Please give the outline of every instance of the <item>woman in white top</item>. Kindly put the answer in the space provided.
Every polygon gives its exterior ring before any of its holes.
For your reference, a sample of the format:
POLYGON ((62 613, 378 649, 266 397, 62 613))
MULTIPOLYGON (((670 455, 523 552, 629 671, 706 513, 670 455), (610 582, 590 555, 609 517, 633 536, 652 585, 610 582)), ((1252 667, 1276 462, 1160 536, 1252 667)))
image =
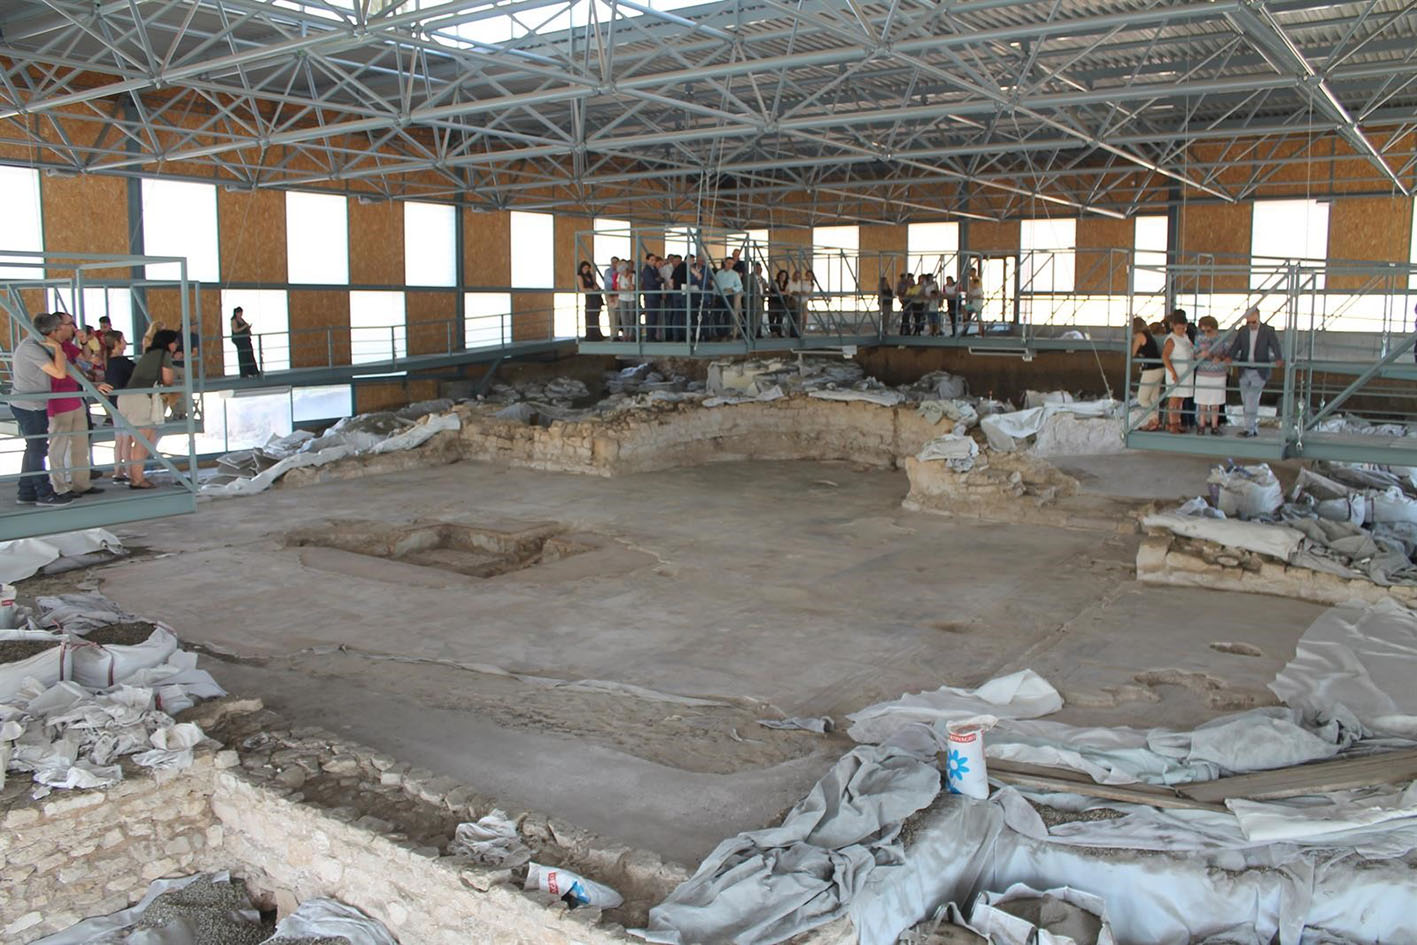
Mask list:
POLYGON ((1195 385, 1193 370, 1195 357, 1193 344, 1187 336, 1187 319, 1184 313, 1177 312, 1172 314, 1171 331, 1163 347, 1162 358, 1168 382, 1166 395, 1169 399, 1168 432, 1182 433, 1183 408, 1185 399, 1195 397, 1195 385))

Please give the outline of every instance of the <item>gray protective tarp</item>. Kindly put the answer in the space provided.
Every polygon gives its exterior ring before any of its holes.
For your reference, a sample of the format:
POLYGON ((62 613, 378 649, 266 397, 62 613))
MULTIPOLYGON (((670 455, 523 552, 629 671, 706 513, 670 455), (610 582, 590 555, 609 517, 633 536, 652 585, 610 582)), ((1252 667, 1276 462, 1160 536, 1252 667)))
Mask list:
POLYGON ((636 932, 649 941, 677 945, 728 943, 739 945, 778 942, 842 915, 869 878, 901 863, 903 850, 897 840, 901 821, 931 803, 940 791, 940 773, 930 760, 892 747, 862 746, 845 755, 777 827, 742 833, 721 843, 703 862, 696 873, 649 913, 648 928, 636 932))
POLYGON ((1329 609, 1308 628, 1298 642, 1295 655, 1268 687, 1285 703, 1303 713, 1310 724, 1336 723, 1360 737, 1417 738, 1417 615, 1390 600, 1374 605, 1350 604, 1329 609))

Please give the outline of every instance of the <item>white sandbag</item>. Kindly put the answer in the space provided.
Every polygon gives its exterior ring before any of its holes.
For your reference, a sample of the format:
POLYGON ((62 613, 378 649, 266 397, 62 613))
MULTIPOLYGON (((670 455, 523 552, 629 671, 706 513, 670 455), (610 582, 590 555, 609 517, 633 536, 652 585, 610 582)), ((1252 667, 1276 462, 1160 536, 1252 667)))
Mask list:
POLYGON ((176 636, 162 626, 156 626, 146 641, 133 645, 105 645, 84 642, 72 648, 72 678, 83 686, 102 689, 121 684, 139 671, 164 664, 177 649, 179 642, 176 636))
POLYGON ((478 864, 497 869, 511 869, 527 863, 531 856, 531 851, 521 840, 515 823, 503 811, 495 809, 477 821, 460 823, 456 828, 454 838, 448 847, 449 855, 468 857, 478 864))
POLYGON ((1156 513, 1142 517, 1143 528, 1163 528, 1178 535, 1210 541, 1231 547, 1268 555, 1284 561, 1292 561, 1298 552, 1305 537, 1301 532, 1286 526, 1165 513, 1156 513))
POLYGON ((1380 492, 1376 491, 1370 493, 1371 509, 1371 520, 1375 523, 1417 523, 1417 501, 1404 495, 1399 488, 1393 487, 1380 492))
POLYGON ((0 664, 0 704, 16 700, 27 680, 33 680, 43 687, 50 687, 71 676, 73 651, 61 645, 56 645, 50 649, 36 654, 23 660, 0 664))
POLYGON ((1050 404, 1074 403, 1074 397, 1070 392, 1059 390, 1044 392, 1029 389, 1025 391, 1024 405, 1025 409, 1044 406, 1050 404))
POLYGON ((974 440, 967 436, 951 433, 930 440, 923 445, 916 458, 922 462, 935 461, 945 461, 950 469, 960 472, 968 471, 973 468, 979 449, 974 440))
POLYGON ((1280 484, 1267 463, 1246 466, 1214 467, 1207 479, 1208 483, 1218 487, 1217 506, 1230 517, 1245 520, 1273 515, 1283 503, 1283 494, 1280 484))
POLYGON ((983 892, 970 912, 969 925, 996 945, 1114 945, 1115 941, 1106 913, 1105 904, 1100 897, 1064 886, 1040 892, 1018 882, 1001 893, 983 892))
POLYGON ((1037 456, 1075 456, 1119 453, 1126 449, 1122 422, 1119 418, 1105 417, 1082 417, 1061 411, 1046 418, 1037 435, 1032 451, 1037 456))

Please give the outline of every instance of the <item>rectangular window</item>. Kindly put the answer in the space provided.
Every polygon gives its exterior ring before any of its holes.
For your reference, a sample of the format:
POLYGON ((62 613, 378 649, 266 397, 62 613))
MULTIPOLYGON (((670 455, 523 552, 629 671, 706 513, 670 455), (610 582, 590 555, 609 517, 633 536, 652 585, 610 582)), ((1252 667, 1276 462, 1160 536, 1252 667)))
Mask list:
POLYGON ((288 294, 284 289, 224 289, 221 294, 224 375, 234 376, 239 373, 238 352, 230 338, 231 315, 236 307, 243 307, 243 318, 251 326, 253 355, 257 366, 263 373, 289 370, 291 347, 288 310, 288 294))
POLYGON ((404 202, 404 215, 405 284, 413 286, 436 286, 451 287, 456 285, 456 243, 457 209, 451 206, 414 202, 404 202))
POLYGON ((858 263, 859 227, 854 226, 814 227, 812 238, 814 244, 811 275, 803 272, 803 280, 812 282, 807 291, 815 294, 826 293, 828 299, 818 305, 838 312, 858 307, 854 295, 858 290, 858 263))
POLYGON ((1136 293, 1154 294, 1165 291, 1168 244, 1168 219, 1164 216, 1137 216, 1134 221, 1133 287, 1136 293))
POLYGON ((554 288, 554 218, 553 214, 513 211, 510 215, 511 284, 518 288, 554 288))
MULTIPOLYGON (((26 252, 43 252, 43 235, 39 177, 38 171, 28 168, 0 165, 0 205, 5 208, 5 219, 3 243, 6 248, 26 252)), ((20 264, 24 257, 0 257, 0 262, 15 260, 15 265, 0 265, 0 279, 39 279, 44 277, 44 268, 38 265, 20 264)))
MULTIPOLYGON (((1321 265, 1326 261, 1329 205, 1325 202, 1302 199, 1260 201, 1254 202, 1252 216, 1251 265, 1251 289, 1262 291, 1265 295, 1284 294, 1288 287, 1286 265, 1295 262, 1307 262, 1312 265, 1321 265)), ((1320 273, 1315 288, 1324 288, 1323 277, 1320 273)))
MULTIPOLYGON (((141 183, 142 221, 145 255, 186 257, 188 280, 214 284, 220 282, 217 198, 215 185, 189 182, 144 178, 141 183)), ((147 278, 177 280, 182 272, 177 264, 153 264, 146 267, 147 278)))
POLYGON ((1020 238, 1020 293, 1072 293, 1075 287, 1076 219, 1033 219, 1021 221, 1020 238))
POLYGON ((933 273, 938 283, 942 285, 946 276, 958 276, 957 258, 959 247, 959 224, 954 222, 909 223, 907 230, 907 271, 913 274, 933 273))
POLYGON ((390 360, 406 357, 405 293, 396 291, 351 291, 350 296, 350 327, 351 365, 390 360))
POLYGON ((592 262, 602 274, 609 265, 611 258, 628 259, 633 263, 633 246, 630 223, 628 221, 604 218, 595 218, 593 225, 594 230, 593 247, 595 258, 592 262))
POLYGON ((555 338, 577 338, 579 330, 579 303, 582 297, 578 294, 571 292, 555 292, 553 303, 553 330, 555 338))
POLYGON ((470 349, 511 343, 511 294, 503 292, 469 292, 464 294, 465 306, 465 346, 470 349))
POLYGON ((345 197, 339 195, 307 193, 291 191, 286 193, 286 208, 288 279, 291 284, 314 284, 347 285, 349 281, 347 202, 345 197))

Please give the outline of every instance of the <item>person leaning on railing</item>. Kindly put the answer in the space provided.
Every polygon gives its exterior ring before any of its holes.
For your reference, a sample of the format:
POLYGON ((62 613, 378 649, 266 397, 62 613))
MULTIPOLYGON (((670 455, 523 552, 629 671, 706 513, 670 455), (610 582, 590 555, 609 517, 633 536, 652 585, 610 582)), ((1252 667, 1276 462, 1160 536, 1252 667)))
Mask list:
POLYGON ((1160 426, 1156 407, 1160 399, 1161 384, 1165 376, 1165 369, 1161 364, 1161 351, 1149 327, 1143 319, 1135 316, 1132 321, 1132 359, 1140 362, 1139 381, 1137 393, 1138 405, 1147 410, 1145 422, 1139 429, 1146 431, 1155 431, 1160 426))
POLYGON ((68 359, 55 333, 61 323, 60 316, 49 313, 38 313, 33 320, 34 336, 26 337, 15 346, 12 365, 12 391, 9 401, 20 435, 25 438, 25 450, 22 458, 17 500, 18 504, 63 505, 75 498, 68 494, 56 494, 45 468, 48 446, 49 423, 46 398, 35 400, 25 395, 49 395, 50 380, 64 378, 68 372, 68 359))
MULTIPOLYGON (((154 333, 147 349, 136 364, 130 377, 128 387, 118 395, 118 411, 148 443, 155 443, 156 428, 163 422, 164 408, 162 397, 153 389, 162 386, 170 386, 176 381, 176 373, 172 365, 172 356, 180 341, 179 332, 163 329, 154 333)), ((133 440, 128 468, 129 488, 136 490, 152 489, 156 486, 146 478, 144 468, 147 450, 142 441, 133 440)))

